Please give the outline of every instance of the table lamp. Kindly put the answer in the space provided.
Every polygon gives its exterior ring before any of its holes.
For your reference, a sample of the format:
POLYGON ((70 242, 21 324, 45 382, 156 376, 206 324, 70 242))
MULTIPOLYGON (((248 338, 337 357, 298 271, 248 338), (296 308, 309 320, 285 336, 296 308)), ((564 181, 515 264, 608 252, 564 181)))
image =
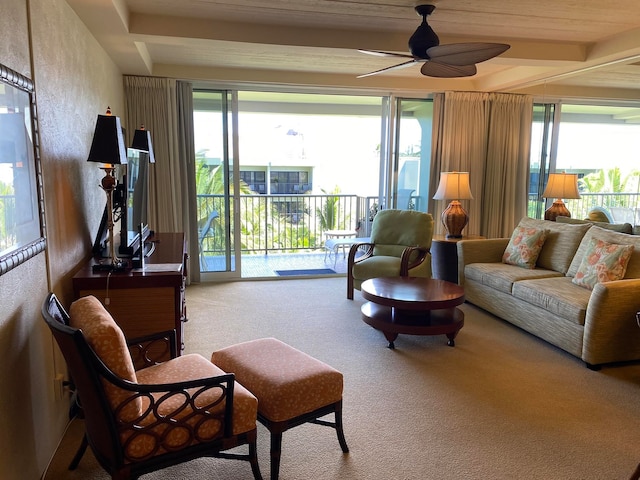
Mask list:
POLYGON ((152 144, 151 139, 151 135, 149 131, 145 129, 144 125, 141 125, 140 129, 135 130, 131 148, 148 154, 148 159, 149 163, 155 163, 155 158, 152 144))
POLYGON ((438 200, 451 200, 447 208, 442 212, 441 219, 447 233, 445 238, 462 238, 461 232, 468 222, 468 216, 461 204, 459 200, 473 199, 470 189, 468 172, 441 172, 441 176, 439 185, 433 199, 438 200))
POLYGON ((578 174, 558 173, 550 173, 548 179, 546 187, 542 195, 543 198, 555 198, 553 204, 545 211, 544 218, 546 220, 555 221, 558 216, 572 217, 562 199, 579 199, 580 195, 578 191, 577 182, 578 174))
POLYGON ((114 173, 114 165, 121 164, 127 165, 127 156, 123 132, 119 117, 112 115, 109 106, 105 115, 98 115, 93 138, 89 154, 88 161, 102 163, 101 169, 106 173, 101 182, 101 186, 107 197, 107 224, 110 262, 95 265, 93 270, 104 270, 109 271, 125 269, 125 263, 116 256, 113 231, 114 224, 113 217, 113 193, 118 183, 114 173))

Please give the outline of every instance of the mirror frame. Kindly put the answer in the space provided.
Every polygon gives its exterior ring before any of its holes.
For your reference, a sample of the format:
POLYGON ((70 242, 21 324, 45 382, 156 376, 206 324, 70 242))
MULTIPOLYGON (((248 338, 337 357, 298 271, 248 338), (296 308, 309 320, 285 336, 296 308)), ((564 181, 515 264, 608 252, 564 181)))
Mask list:
POLYGON ((35 192, 38 211, 36 217, 30 221, 38 223, 37 228, 38 234, 8 249, 0 258, 0 276, 22 264, 45 250, 46 246, 44 202, 42 176, 39 143, 39 132, 36 112, 35 91, 33 81, 27 77, 5 66, 0 63, 0 83, 4 84, 24 92, 28 95, 31 119, 30 131, 32 143, 35 178, 31 178, 35 183, 35 192))

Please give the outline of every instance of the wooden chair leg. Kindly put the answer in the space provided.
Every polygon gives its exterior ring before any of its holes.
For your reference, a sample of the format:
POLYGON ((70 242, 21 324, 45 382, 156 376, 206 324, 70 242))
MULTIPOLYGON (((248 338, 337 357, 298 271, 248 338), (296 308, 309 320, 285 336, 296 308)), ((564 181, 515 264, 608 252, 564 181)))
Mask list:
POLYGON ((640 478, 640 463, 632 475, 629 480, 639 480, 640 478))
POLYGON ((258 461, 256 441, 255 440, 249 443, 249 459, 253 475, 255 480, 263 480, 259 467, 258 461))
POLYGON ((76 469, 88 446, 88 442, 86 434, 84 434, 81 443, 77 451, 68 467, 68 470, 74 470, 76 469))
POLYGON ((338 402, 340 403, 336 405, 335 418, 335 427, 339 443, 343 452, 348 454, 349 450, 344 434, 342 418, 342 402, 338 402))

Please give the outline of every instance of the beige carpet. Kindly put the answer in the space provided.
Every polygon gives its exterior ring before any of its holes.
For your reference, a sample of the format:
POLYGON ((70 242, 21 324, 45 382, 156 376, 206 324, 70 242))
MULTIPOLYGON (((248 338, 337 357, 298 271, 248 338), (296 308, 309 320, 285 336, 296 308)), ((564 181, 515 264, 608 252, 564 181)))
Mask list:
MULTIPOLYGON (((354 301, 345 300, 345 278, 316 279, 228 283, 189 286, 187 292, 188 322, 185 326, 186 352, 209 356, 214 349, 241 341, 268 336, 276 337, 334 366, 345 374, 344 413, 345 433, 351 452, 342 455, 333 429, 306 424, 284 433, 281 480, 338 479, 438 479, 599 479, 627 479, 640 461, 640 364, 590 371, 577 359, 465 303, 465 323, 453 348, 446 345, 446 337, 399 336, 395 350, 388 349, 384 336, 361 321, 359 308, 363 301, 358 291, 354 301)), ((203 459, 142 477, 146 479, 251 479, 248 464, 229 460, 203 459)), ((45 479, 108 479, 89 452, 75 472, 65 471, 83 428, 80 421, 72 422, 45 479)), ((258 445, 262 473, 269 478, 268 432, 260 425, 258 445)))

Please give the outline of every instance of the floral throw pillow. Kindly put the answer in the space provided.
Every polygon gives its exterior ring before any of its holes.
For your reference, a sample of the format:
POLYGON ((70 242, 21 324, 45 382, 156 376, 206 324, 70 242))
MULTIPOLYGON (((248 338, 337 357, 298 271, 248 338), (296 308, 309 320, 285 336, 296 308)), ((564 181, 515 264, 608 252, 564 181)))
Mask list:
POLYGON ((592 237, 577 272, 571 282, 592 290, 596 284, 621 279, 624 277, 629 260, 634 249, 634 245, 622 245, 609 243, 592 237))
POLYGON ((503 263, 509 264, 531 269, 535 268, 535 264, 548 233, 548 230, 524 226, 518 226, 514 231, 502 257, 503 263))

